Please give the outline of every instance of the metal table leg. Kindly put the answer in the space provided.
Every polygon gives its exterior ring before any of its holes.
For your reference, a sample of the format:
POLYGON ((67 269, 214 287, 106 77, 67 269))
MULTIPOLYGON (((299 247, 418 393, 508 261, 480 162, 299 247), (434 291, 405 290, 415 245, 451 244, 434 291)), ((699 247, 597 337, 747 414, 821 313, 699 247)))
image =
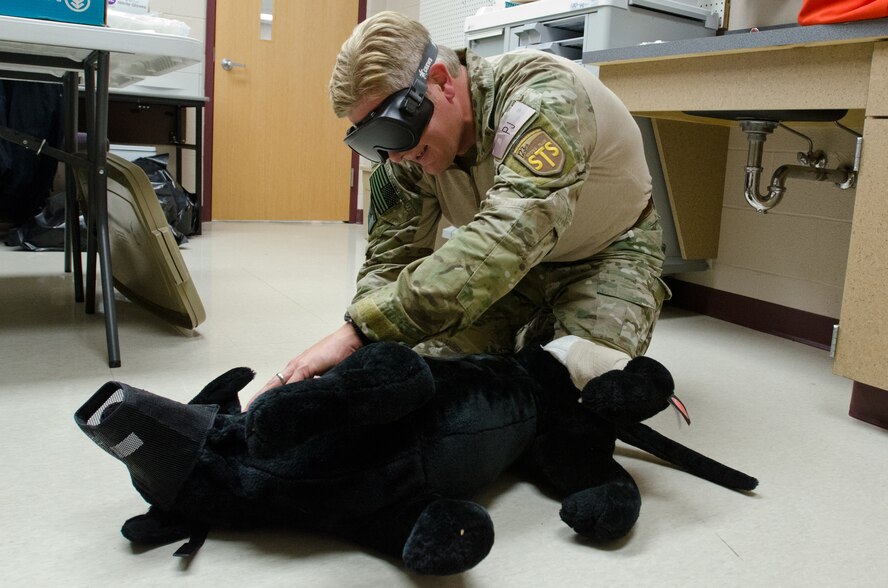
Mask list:
MULTIPOLYGON (((71 164, 65 163, 66 205, 65 272, 71 272, 73 263, 75 297, 75 301, 80 302, 84 300, 80 226, 79 218, 80 209, 76 194, 76 179, 71 164)), ((63 78, 63 90, 65 115, 64 146, 68 153, 76 153, 77 149, 78 89, 78 74, 74 72, 67 72, 63 78)))
MULTIPOLYGON (((87 241, 85 298, 85 312, 92 315, 95 311, 96 267, 97 243, 95 229, 95 186, 93 174, 90 170, 87 180, 86 209, 87 241)), ((85 94, 85 112, 87 136, 87 159, 91 171, 95 159, 95 102, 96 91, 95 82, 96 73, 94 63, 88 60, 83 63, 85 94)))
POLYGON ((100 266, 109 366, 113 368, 121 365, 111 263, 108 221, 106 164, 109 75, 109 53, 104 51, 95 51, 90 57, 85 67, 86 78, 88 139, 88 156, 91 165, 89 187, 89 224, 87 266, 88 287, 86 293, 87 312, 95 312, 95 266, 97 253, 100 266))
POLYGON ((197 195, 198 203, 197 235, 202 234, 202 223, 200 217, 203 207, 203 160, 202 156, 203 152, 203 107, 198 105, 195 110, 195 191, 197 195))

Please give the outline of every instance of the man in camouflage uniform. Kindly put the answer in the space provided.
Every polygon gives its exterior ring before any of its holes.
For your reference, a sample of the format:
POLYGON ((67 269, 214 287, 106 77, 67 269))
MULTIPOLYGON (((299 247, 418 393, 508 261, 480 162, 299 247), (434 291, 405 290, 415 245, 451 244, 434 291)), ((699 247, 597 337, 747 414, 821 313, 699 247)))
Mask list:
POLYGON ((518 51, 487 60, 469 50, 455 52, 442 46, 422 71, 423 48, 433 47, 424 26, 396 13, 386 11, 360 24, 341 50, 330 85, 334 111, 355 123, 354 131, 382 114, 387 96, 409 86, 414 75, 427 74, 428 88, 424 98, 434 104, 434 112, 411 149, 379 153, 385 161, 372 172, 367 259, 358 277, 357 291, 342 327, 293 360, 265 388, 321 374, 369 340, 390 340, 412 345, 424 353, 510 352, 528 341, 542 341, 568 367, 578 387, 607 370, 618 369, 647 349, 662 303, 670 295, 660 276, 664 257, 659 219, 651 200, 651 181, 638 128, 625 106, 584 67, 554 55, 533 51, 518 51), (458 229, 435 251, 441 216, 458 229))

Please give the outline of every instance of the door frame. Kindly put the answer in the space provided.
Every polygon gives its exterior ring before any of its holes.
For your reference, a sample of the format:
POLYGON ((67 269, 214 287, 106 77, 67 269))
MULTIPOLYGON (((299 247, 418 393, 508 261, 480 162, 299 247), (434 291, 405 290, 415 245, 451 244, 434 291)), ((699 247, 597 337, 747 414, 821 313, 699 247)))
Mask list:
MULTIPOLYGON (((202 175, 203 179, 203 195, 200 214, 202 222, 212 221, 213 134, 214 114, 215 43, 216 17, 217 0, 207 0, 206 13, 204 83, 204 94, 209 99, 204 109, 204 123, 203 144, 204 150, 202 175)), ((351 186, 349 200, 349 223, 363 223, 363 210, 358 209, 359 159, 358 155, 353 152, 351 160, 351 186)), ((358 18, 356 24, 366 19, 366 10, 367 0, 358 0, 358 18)))

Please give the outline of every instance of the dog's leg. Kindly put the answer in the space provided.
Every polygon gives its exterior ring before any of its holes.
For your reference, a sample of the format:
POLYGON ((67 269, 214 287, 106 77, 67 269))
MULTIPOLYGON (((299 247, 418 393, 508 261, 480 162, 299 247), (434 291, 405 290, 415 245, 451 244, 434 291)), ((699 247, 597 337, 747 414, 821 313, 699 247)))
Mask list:
POLYGON ((493 524, 486 510, 476 503, 463 500, 443 499, 430 497, 414 501, 407 505, 396 505, 359 522, 340 534, 353 541, 404 560, 405 567, 414 573, 426 575, 446 575, 459 573, 474 567, 487 556, 494 542, 493 524))

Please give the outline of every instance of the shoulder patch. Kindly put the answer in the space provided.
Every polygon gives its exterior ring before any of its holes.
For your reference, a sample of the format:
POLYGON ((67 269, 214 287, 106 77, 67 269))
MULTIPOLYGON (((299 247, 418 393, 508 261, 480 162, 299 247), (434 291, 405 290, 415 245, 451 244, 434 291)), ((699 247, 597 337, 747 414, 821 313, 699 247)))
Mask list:
POLYGON ((533 173, 539 176, 550 176, 558 174, 563 170, 565 158, 564 150, 548 133, 541 128, 535 128, 524 135, 512 150, 512 154, 517 159, 533 173))
POLYGON ((376 222, 377 216, 383 214, 399 202, 399 199, 397 191, 387 174, 383 165, 379 165, 372 173, 369 179, 370 189, 370 208, 368 220, 368 231, 372 232, 374 226, 376 222))
POLYGON ((497 132, 495 136, 492 153, 496 159, 502 159, 509 145, 520 131, 523 125, 532 117, 537 114, 537 111, 521 102, 517 100, 503 116, 497 127, 497 132))

